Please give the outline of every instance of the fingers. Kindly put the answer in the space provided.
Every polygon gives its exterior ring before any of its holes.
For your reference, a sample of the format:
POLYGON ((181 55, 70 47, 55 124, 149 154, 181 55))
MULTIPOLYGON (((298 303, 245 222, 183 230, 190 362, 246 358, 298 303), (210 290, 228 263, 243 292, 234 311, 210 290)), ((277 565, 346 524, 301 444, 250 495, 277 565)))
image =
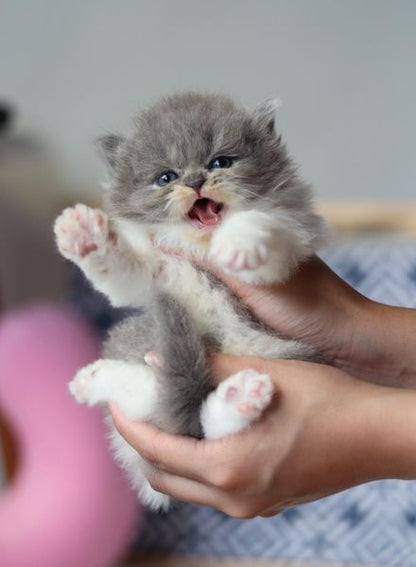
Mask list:
POLYGON ((115 426, 119 432, 131 446, 135 448, 145 460, 157 467, 168 471, 173 474, 195 480, 207 482, 207 473, 209 469, 206 452, 206 442, 189 437, 169 434, 147 423, 131 421, 125 416, 117 406, 111 403, 110 410, 115 426))
POLYGON ((111 405, 111 412, 115 426, 119 432, 132 447, 147 461, 157 468, 173 475, 200 482, 225 491, 233 491, 253 483, 252 476, 257 477, 257 468, 247 467, 247 451, 250 455, 259 445, 260 440, 266 435, 267 423, 259 423, 248 430, 217 440, 199 440, 189 437, 169 434, 147 423, 130 421, 115 405, 111 405))
POLYGON ((169 495, 178 500, 195 504, 212 507, 225 513, 235 518, 247 519, 252 518, 260 514, 261 510, 258 503, 257 498, 248 498, 242 495, 237 491, 224 490, 192 480, 183 478, 160 470, 155 470, 148 479, 153 489, 169 495))
POLYGON ((222 440, 205 441, 166 433, 147 423, 130 421, 115 405, 111 405, 111 412, 115 426, 122 436, 140 453, 143 458, 156 467, 147 478, 154 489, 180 500, 216 508, 231 516, 238 518, 252 518, 265 511, 269 500, 266 489, 269 483, 269 474, 259 474, 259 467, 248 463, 248 455, 254 455, 261 443, 267 436, 267 420, 240 434, 236 434, 222 440))
POLYGON ((150 475, 148 479, 153 489, 157 491, 168 495, 178 500, 206 506, 217 507, 221 501, 222 496, 219 490, 209 485, 204 484, 198 481, 168 473, 159 469, 155 469, 150 475))

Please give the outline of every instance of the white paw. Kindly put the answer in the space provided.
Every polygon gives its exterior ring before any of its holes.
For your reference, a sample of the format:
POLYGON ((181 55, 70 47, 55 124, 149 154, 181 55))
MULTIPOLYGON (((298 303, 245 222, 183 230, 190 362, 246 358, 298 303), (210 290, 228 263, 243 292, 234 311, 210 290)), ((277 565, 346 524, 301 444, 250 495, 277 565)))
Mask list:
POLYGON ((93 209, 82 204, 78 204, 73 207, 65 209, 55 221, 54 230, 58 248, 62 255, 67 258, 74 261, 81 260, 93 252, 104 254, 107 248, 107 245, 113 238, 108 229, 108 219, 104 212, 98 209, 93 209))
POLYGON ((228 240, 221 238, 213 238, 209 254, 210 258, 215 264, 229 272, 238 273, 247 270, 255 270, 266 263, 269 257, 269 252, 267 238, 255 241, 251 241, 236 234, 235 237, 228 240))
POLYGON ((99 379, 99 373, 105 363, 102 359, 100 359, 80 369, 72 381, 68 385, 70 392, 79 403, 87 403, 91 405, 97 402, 97 383, 99 379))
POLYGON ((259 269, 268 262, 273 245, 273 223, 267 214, 252 211, 238 212, 225 219, 224 224, 213 234, 209 254, 211 260, 226 271, 239 274, 245 271, 251 272, 259 269))
POLYGON ((115 402, 124 414, 133 419, 152 419, 157 403, 157 390, 155 374, 151 367, 144 365, 109 359, 100 359, 81 369, 69 384, 69 390, 79 403, 86 403, 91 406, 115 402))
POLYGON ((269 404, 273 395, 273 386, 269 375, 261 374, 253 370, 244 370, 230 377, 219 385, 217 389, 217 395, 221 398, 238 413, 243 416, 252 419, 259 417, 262 412, 269 404))

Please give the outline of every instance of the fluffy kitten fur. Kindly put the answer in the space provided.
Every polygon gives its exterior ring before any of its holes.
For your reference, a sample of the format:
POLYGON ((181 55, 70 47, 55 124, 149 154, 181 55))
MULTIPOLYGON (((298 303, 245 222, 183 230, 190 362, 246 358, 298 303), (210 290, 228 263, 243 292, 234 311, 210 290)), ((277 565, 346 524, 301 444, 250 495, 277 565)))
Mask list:
MULTIPOLYGON (((175 248, 209 261, 244 281, 255 284, 282 281, 321 244, 325 230, 323 220, 312 211, 310 189, 298 176, 274 123, 274 104, 267 102, 251 112, 220 95, 185 93, 167 97, 139 114, 129 137, 110 135, 98 140, 112 176, 105 197, 105 212, 80 205, 65 210, 56 221, 55 232, 60 252, 79 266, 93 285, 107 296, 114 306, 143 307, 143 312, 124 321, 112 330, 104 346, 103 358, 80 371, 69 387, 76 398, 91 405, 115 401, 129 417, 148 420, 169 431, 201 437, 220 437, 243 429, 259 416, 273 396, 269 377, 248 370, 229 378, 213 391, 206 351, 212 348, 236 355, 258 355, 263 357, 309 359, 315 355, 309 346, 277 336, 253 317, 223 284, 209 273, 191 264, 185 257, 178 258, 163 253, 163 247, 175 248), (160 181, 163 171, 169 175, 160 181)), ((169 498, 154 491, 145 478, 150 466, 113 430, 111 438, 115 453, 144 502, 154 509, 168 506, 169 498)))

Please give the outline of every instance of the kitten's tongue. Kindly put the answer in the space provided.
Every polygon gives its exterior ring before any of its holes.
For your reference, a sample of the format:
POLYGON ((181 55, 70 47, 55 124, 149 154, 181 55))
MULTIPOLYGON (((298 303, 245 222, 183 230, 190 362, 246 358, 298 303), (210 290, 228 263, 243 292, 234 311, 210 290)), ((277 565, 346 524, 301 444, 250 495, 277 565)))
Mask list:
POLYGON ((223 207, 222 203, 217 203, 209 199, 203 198, 197 200, 189 213, 189 217, 193 220, 199 221, 200 224, 204 226, 214 226, 219 223, 221 219, 219 214, 223 207))

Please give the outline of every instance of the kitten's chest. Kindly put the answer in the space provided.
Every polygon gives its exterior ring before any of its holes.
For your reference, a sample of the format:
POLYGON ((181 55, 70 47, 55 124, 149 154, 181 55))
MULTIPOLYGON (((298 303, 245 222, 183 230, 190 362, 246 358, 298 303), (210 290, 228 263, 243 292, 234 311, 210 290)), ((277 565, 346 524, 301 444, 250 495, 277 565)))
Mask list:
POLYGON ((227 294, 221 286, 216 286, 206 273, 197 269, 191 264, 185 261, 168 257, 162 259, 158 273, 154 281, 160 290, 171 295, 184 305, 196 324, 199 332, 203 334, 210 333, 217 334, 220 328, 234 326, 237 315, 227 294))
POLYGON ((201 336, 208 335, 217 340, 222 351, 230 354, 241 355, 259 355, 274 358, 282 356, 287 350, 287 342, 269 333, 265 332, 263 328, 255 326, 242 307, 238 306, 227 291, 207 274, 187 262, 168 257, 162 260, 155 283, 160 290, 173 296, 185 307, 192 318, 201 336))

